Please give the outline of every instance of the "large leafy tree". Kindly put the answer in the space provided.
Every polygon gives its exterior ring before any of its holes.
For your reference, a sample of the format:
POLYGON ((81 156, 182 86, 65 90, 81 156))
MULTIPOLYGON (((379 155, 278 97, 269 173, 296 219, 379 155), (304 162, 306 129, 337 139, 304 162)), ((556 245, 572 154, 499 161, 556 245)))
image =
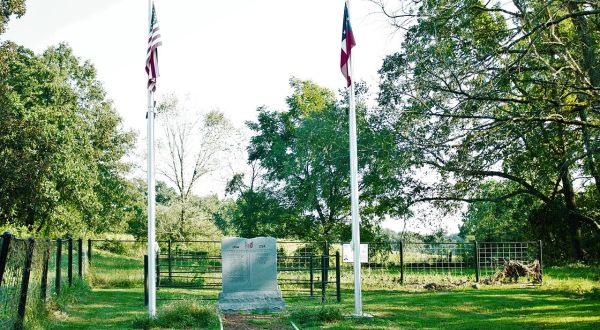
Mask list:
POLYGON ((403 21, 407 30, 401 51, 386 58, 380 71, 382 79, 379 101, 389 130, 396 132, 396 151, 409 161, 406 165, 382 170, 396 173, 397 177, 386 176, 390 187, 396 187, 397 193, 381 193, 382 200, 408 206, 426 200, 448 205, 454 201, 479 202, 498 202, 524 194, 533 197, 547 208, 558 210, 565 215, 563 225, 570 238, 573 256, 580 259, 583 255, 580 239, 582 230, 600 234, 600 220, 593 213, 577 204, 577 186, 594 185, 596 199, 600 196, 600 178, 598 172, 600 134, 598 41, 600 37, 597 32, 600 13, 597 2, 558 0, 547 1, 529 0, 514 1, 509 5, 494 1, 464 0, 459 1, 434 0, 423 2, 412 2, 412 10, 404 13, 392 11, 391 3, 379 2, 396 24, 403 18, 416 18, 403 21), (488 180, 510 181, 510 190, 485 190, 488 180), (414 173, 429 172, 436 174, 435 180, 425 180, 414 173))
MULTIPOLYGON (((309 81, 291 79, 292 95, 287 98, 288 111, 271 111, 264 108, 258 108, 258 120, 247 124, 254 133, 249 148, 249 162, 257 162, 264 171, 262 178, 263 185, 246 191, 241 196, 242 210, 249 212, 261 205, 269 205, 264 210, 272 210, 277 217, 271 218, 269 214, 255 214, 255 218, 271 228, 279 223, 279 236, 286 235, 305 239, 322 240, 349 239, 349 222, 348 218, 350 210, 349 178, 348 127, 347 108, 345 102, 337 102, 334 93, 309 81)), ((359 136, 366 141, 370 135, 365 118, 365 108, 360 106, 358 120, 359 136)), ((371 153, 365 144, 358 142, 361 147, 359 166, 364 169, 371 153)), ((364 228, 369 228, 368 222, 376 219, 363 213, 364 228)))
POLYGON ((0 113, 0 223, 16 226, 26 226, 29 230, 46 234, 56 234, 106 231, 122 228, 126 215, 123 207, 128 203, 128 197, 125 193, 127 184, 122 176, 127 169, 121 159, 133 141, 134 135, 121 130, 121 120, 108 100, 91 63, 81 61, 73 55, 72 50, 64 44, 50 48, 41 55, 7 41, 0 48, 2 56, 0 67, 0 105, 2 109, 0 113))

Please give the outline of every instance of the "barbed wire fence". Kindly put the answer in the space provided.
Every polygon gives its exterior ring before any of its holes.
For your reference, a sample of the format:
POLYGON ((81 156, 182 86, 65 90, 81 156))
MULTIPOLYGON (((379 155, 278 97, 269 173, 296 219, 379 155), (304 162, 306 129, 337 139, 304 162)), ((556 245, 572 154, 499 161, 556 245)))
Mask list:
POLYGON ((32 316, 43 311, 50 297, 60 294, 61 287, 73 285, 73 275, 84 277, 84 252, 82 240, 64 239, 51 240, 47 239, 24 239, 18 238, 7 232, 0 236, 0 329, 18 329, 22 328, 27 317, 32 316))

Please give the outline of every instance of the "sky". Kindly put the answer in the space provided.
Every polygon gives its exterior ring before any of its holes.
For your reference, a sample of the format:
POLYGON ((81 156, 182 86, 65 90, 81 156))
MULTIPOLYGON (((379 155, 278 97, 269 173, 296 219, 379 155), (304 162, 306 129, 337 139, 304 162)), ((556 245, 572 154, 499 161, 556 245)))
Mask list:
MULTIPOLYGON (((289 79, 293 77, 311 80, 334 91, 346 86, 339 67, 344 0, 227 0, 215 1, 193 0, 154 0, 163 43, 159 50, 160 77, 157 84, 156 98, 172 93, 187 98, 192 107, 205 111, 220 109, 238 127, 243 127, 245 121, 256 119, 256 108, 263 105, 273 109, 285 110, 285 98, 290 94, 289 79)), ((146 129, 145 115, 147 104, 145 63, 148 26, 148 0, 26 0, 27 12, 22 18, 11 20, 0 40, 12 40, 39 53, 51 46, 65 41, 72 47, 76 56, 92 62, 97 70, 97 75, 124 121, 124 128, 138 132, 138 148, 144 152, 146 129)), ((384 57, 400 49, 401 37, 390 25, 375 5, 366 0, 351 0, 350 16, 357 45, 352 52, 355 80, 364 80, 375 89, 378 81, 378 71, 384 57)), ((221 193, 225 187, 222 179, 206 178, 199 182, 201 193, 221 193)), ((390 220, 384 225, 393 229, 402 229, 399 222, 390 220)))

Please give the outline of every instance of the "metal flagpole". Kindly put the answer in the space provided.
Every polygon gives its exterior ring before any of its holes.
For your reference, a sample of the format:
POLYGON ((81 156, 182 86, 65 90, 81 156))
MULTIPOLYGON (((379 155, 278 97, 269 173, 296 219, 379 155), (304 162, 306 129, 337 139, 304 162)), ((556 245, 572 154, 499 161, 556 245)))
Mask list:
MULTIPOLYGON (((350 151, 351 194, 352 233, 352 244, 354 268, 355 311, 354 316, 363 316, 362 309, 361 275, 360 256, 360 220, 359 209, 357 157, 357 140, 355 94, 355 89, 353 81, 354 76, 353 71, 352 61, 353 56, 348 57, 348 74, 353 79, 350 85, 349 106, 349 129, 350 151)), ((350 1, 347 0, 348 12, 350 14, 350 1)))
MULTIPOLYGON (((154 173, 155 169, 154 152, 154 109, 153 92, 149 88, 147 92, 148 107, 147 118, 147 176, 148 200, 147 199, 148 208, 148 275, 147 279, 148 283, 148 313, 151 318, 156 317, 156 276, 155 235, 155 180, 154 173)), ((150 30, 152 23, 152 10, 153 0, 148 0, 148 25, 150 30)))

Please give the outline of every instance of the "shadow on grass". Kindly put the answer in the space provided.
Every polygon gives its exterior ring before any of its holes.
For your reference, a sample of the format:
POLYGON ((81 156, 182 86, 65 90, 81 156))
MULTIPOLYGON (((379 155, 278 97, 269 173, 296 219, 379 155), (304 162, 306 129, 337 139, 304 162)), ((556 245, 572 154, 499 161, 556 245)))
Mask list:
POLYGON ((137 317, 145 316, 146 310, 143 299, 143 290, 125 289, 94 289, 89 298, 78 304, 69 306, 65 311, 66 316, 58 316, 52 329, 128 329, 132 328, 133 320, 137 317))
MULTIPOLYGON (((511 329, 587 329, 600 327, 600 301, 573 296, 557 290, 542 290, 535 288, 513 288, 501 289, 496 288, 487 290, 471 290, 436 292, 422 292, 404 293, 380 291, 371 291, 366 293, 364 303, 368 311, 376 315, 371 325, 388 325, 395 324, 400 327, 428 328, 511 329)), ((345 321, 327 328, 346 328, 351 324, 345 321)))

